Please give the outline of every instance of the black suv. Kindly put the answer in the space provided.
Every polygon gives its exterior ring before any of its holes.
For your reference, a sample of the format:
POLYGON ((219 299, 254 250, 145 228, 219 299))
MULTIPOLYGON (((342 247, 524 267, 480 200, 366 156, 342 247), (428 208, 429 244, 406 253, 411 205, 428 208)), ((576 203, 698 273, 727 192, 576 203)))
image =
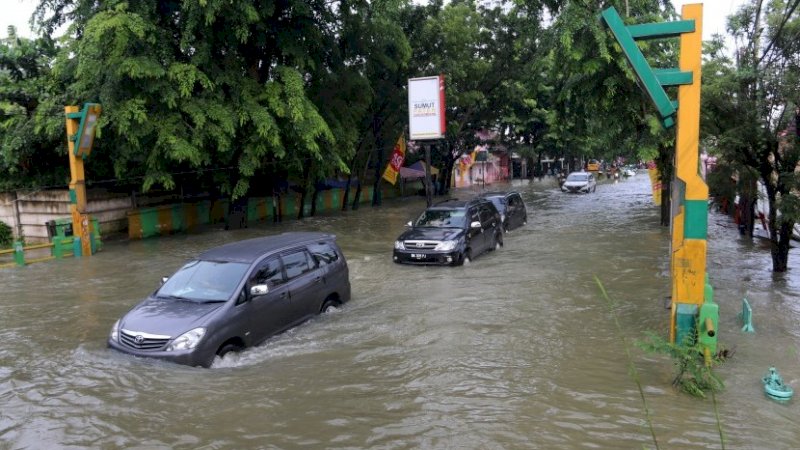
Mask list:
POLYGON ((480 196, 491 200, 500 213, 504 229, 507 232, 524 225, 527 223, 527 208, 520 194, 515 191, 510 191, 506 192, 489 192, 481 194, 480 196))
POLYGON ((491 201, 483 198, 478 198, 467 201, 452 199, 441 202, 427 209, 413 222, 406 224, 410 228, 400 235, 394 245, 393 260, 397 263, 419 264, 460 265, 484 252, 494 250, 503 245, 503 233, 501 215, 491 201))

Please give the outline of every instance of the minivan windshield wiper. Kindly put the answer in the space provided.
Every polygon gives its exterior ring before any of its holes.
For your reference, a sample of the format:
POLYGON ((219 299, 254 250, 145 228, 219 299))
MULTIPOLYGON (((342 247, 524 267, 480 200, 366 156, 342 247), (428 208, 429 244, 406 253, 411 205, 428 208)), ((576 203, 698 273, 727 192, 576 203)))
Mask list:
POLYGON ((157 295, 158 298, 170 299, 172 300, 187 301, 194 302, 197 300, 192 298, 175 295, 157 295))

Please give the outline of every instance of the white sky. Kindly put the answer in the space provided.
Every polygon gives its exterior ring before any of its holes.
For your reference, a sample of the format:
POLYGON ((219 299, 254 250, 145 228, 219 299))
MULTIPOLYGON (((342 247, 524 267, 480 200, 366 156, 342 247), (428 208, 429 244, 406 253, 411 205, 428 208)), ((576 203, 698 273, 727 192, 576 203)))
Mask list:
POLYGON ((680 15, 682 5, 687 4, 702 3, 704 7, 703 10, 703 40, 710 40, 712 35, 716 33, 726 35, 727 33, 725 29, 726 23, 726 18, 737 10, 739 6, 745 3, 745 0, 708 0, 704 1, 692 0, 671 0, 678 14, 680 15))
MULTIPOLYGON (((33 37, 28 22, 39 0, 0 0, 0 37, 6 37, 8 25, 16 25, 19 35, 27 37, 33 37)), ((725 18, 736 10, 746 0, 707 0, 699 3, 704 3, 703 39, 708 41, 713 33, 725 34, 725 18)), ((698 0, 672 0, 673 4, 680 15, 681 4, 698 3, 698 0)))
POLYGON ((4 38, 8 36, 8 26, 12 25, 16 26, 18 35, 26 37, 33 37, 28 22, 39 0, 0 0, 0 37, 4 38))

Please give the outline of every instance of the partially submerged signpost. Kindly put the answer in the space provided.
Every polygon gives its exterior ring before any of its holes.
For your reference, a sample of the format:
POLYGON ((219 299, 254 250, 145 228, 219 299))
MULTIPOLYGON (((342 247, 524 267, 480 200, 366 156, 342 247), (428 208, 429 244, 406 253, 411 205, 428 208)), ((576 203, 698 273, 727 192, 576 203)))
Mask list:
POLYGON ((71 175, 71 180, 69 185, 71 205, 70 209, 73 223, 73 233, 75 237, 80 239, 81 254, 89 256, 94 252, 91 244, 92 222, 87 211, 87 204, 84 169, 84 160, 90 155, 93 145, 98 120, 102 110, 101 105, 93 103, 85 103, 82 110, 77 106, 65 106, 67 141, 71 175))
POLYGON ((699 173, 699 124, 700 114, 702 27, 702 4, 689 4, 682 7, 682 21, 655 23, 626 26, 613 6, 600 13, 621 47, 641 86, 653 103, 664 128, 676 127, 675 177, 671 198, 673 207, 671 253, 672 297, 670 341, 681 343, 699 341, 704 350, 707 363, 716 351, 718 307, 713 301, 713 290, 707 280, 706 269, 708 202, 708 187, 699 173), (679 69, 653 69, 649 65, 634 40, 670 38, 680 37, 679 69), (678 101, 670 101, 664 86, 678 86, 678 101))
MULTIPOLYGON (((418 141, 425 141, 438 140, 444 138, 446 129, 444 75, 408 79, 409 140, 418 141)), ((433 191, 431 181, 430 143, 423 143, 425 155, 425 186, 427 205, 431 207, 433 191)))

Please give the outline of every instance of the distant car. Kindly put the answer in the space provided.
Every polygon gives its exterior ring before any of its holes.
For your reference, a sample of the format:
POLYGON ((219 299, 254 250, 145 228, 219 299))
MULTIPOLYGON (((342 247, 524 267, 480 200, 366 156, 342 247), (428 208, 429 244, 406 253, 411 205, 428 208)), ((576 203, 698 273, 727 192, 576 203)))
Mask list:
POLYGON ((598 160, 594 159, 589 159, 587 163, 587 171, 594 172, 598 172, 600 169, 600 163, 598 160))
POLYGON ((489 200, 493 203, 500 213, 504 231, 508 232, 521 226, 527 223, 527 208, 520 194, 515 191, 510 191, 506 192, 489 192, 481 194, 480 196, 489 200))
POLYGON ((209 367, 217 357, 255 345, 322 312, 331 310, 349 300, 351 291, 347 263, 332 234, 295 232, 235 242, 211 249, 187 263, 171 276, 165 279, 159 288, 115 323, 108 339, 109 347, 132 355, 162 359, 193 366, 209 367))
POLYGON ((583 192, 587 193, 596 191, 596 179, 593 173, 587 172, 571 172, 561 186, 562 192, 570 192, 575 193, 583 192))
POLYGON ((487 251, 492 251, 503 245, 503 232, 500 214, 492 202, 481 197, 467 201, 453 199, 438 203, 427 209, 414 221, 407 224, 408 229, 399 236, 394 245, 393 261, 397 263, 429 265, 460 265, 487 251))

